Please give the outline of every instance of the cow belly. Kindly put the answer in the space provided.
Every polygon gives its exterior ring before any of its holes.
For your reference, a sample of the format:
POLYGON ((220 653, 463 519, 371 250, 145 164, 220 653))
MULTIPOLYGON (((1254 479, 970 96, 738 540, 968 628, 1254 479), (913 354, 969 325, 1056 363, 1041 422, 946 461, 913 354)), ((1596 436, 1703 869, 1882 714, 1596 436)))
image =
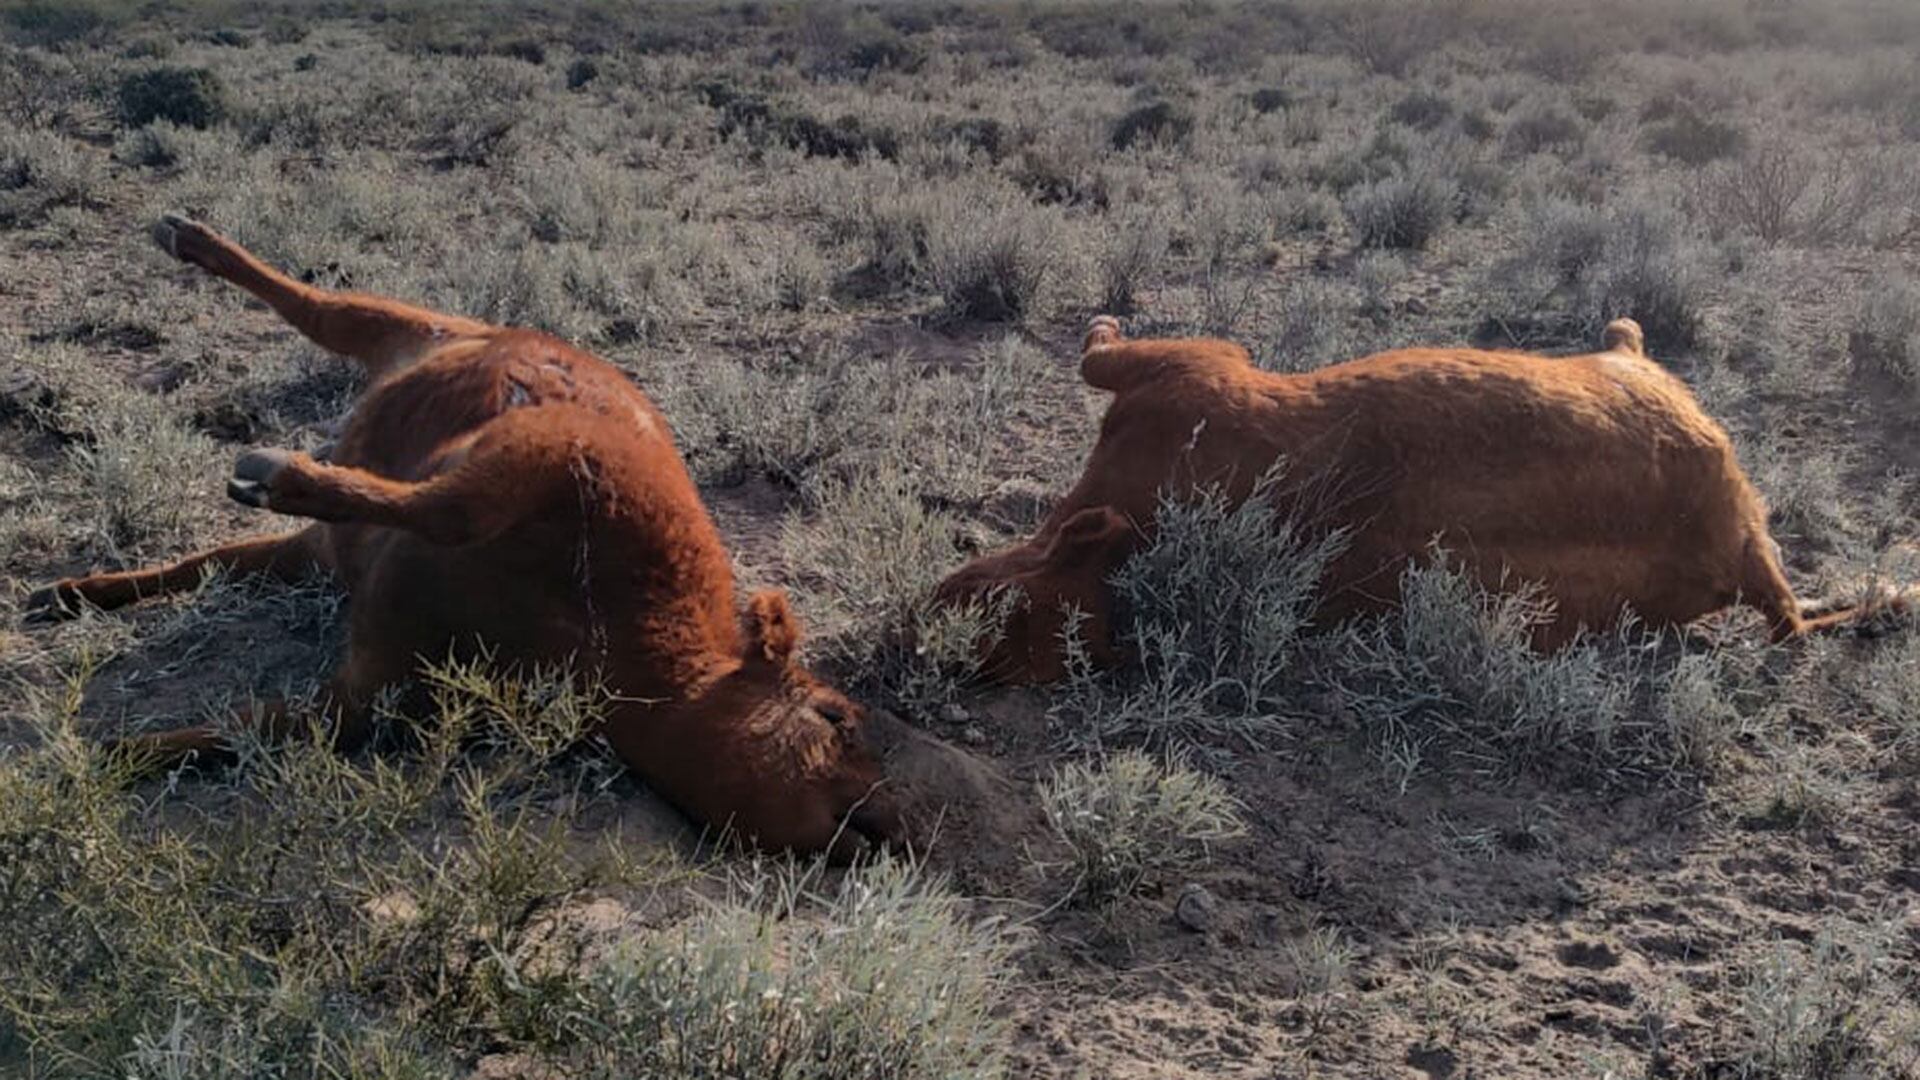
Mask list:
POLYGON ((503 665, 591 660, 584 652, 594 643, 586 589, 572 581, 568 569, 536 564, 514 566, 493 543, 465 549, 442 547, 394 530, 365 530, 385 535, 363 536, 357 550, 359 579, 350 581, 355 645, 432 660, 473 655, 482 647, 503 665))

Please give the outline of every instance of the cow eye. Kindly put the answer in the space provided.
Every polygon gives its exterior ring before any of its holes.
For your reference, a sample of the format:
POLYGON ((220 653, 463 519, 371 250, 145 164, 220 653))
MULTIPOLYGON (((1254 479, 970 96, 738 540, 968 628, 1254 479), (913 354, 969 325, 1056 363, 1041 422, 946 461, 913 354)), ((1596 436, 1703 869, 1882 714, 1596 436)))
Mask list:
POLYGON ((831 725, 836 728, 845 728, 849 722, 849 717, 846 711, 840 706, 831 704, 824 704, 816 707, 816 712, 831 725))

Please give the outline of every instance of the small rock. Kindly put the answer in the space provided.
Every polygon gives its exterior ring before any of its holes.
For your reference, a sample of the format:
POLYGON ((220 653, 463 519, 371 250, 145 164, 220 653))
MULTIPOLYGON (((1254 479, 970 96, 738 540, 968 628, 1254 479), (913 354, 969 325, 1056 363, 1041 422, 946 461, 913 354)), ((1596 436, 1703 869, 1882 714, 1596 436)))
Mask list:
POLYGON ((982 745, 988 740, 985 731, 977 725, 968 725, 962 732, 962 740, 972 745, 982 745))
POLYGON ((404 925, 413 923, 421 916, 420 908, 416 900, 408 893, 396 890, 367 900, 362 905, 362 910, 369 918, 377 923, 397 924, 404 925))
POLYGON ((951 724, 964 724, 971 718, 969 712, 961 705, 952 702, 941 705, 938 716, 943 722, 951 724))
POLYGON ((1176 921, 1186 929, 1199 933, 1207 933, 1215 926, 1218 913, 1218 901, 1205 887, 1196 883, 1188 883, 1181 891, 1176 901, 1174 912, 1176 921))

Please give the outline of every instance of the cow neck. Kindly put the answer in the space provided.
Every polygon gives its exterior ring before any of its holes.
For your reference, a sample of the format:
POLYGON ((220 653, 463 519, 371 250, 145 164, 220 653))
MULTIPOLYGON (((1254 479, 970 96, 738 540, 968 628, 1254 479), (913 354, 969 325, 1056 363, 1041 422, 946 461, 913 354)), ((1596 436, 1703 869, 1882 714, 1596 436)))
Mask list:
POLYGON ((718 596, 684 595, 654 606, 633 625, 633 637, 616 660, 631 668, 627 682, 637 695, 681 701, 700 696, 721 679, 739 669, 745 643, 732 603, 731 589, 718 596))

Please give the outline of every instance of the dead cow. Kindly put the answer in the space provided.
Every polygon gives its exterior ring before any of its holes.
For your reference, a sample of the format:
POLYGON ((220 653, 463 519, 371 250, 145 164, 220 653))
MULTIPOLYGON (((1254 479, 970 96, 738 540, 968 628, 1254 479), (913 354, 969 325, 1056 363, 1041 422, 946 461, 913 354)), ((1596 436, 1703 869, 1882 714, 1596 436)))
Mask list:
POLYGON ((1293 376, 1259 371, 1241 347, 1214 339, 1125 340, 1115 319, 1095 318, 1084 339, 1081 373, 1089 384, 1114 393, 1083 476, 1028 542, 975 560, 943 581, 938 596, 948 604, 977 602, 1006 587, 1022 594, 1004 633, 985 658, 987 670, 1010 682, 1051 682, 1064 674, 1061 634, 1069 605, 1087 616, 1080 631, 1095 663, 1115 662, 1109 575, 1152 534, 1158 499, 1216 485, 1237 505, 1279 458, 1295 486, 1281 485, 1282 509, 1349 532, 1349 546, 1325 573, 1317 619, 1325 623, 1395 605, 1402 569, 1438 538, 1489 588, 1517 580, 1542 583, 1556 605, 1557 618, 1536 635, 1537 646, 1554 649, 1579 631, 1614 625, 1628 608, 1656 624, 1681 624, 1740 601, 1760 610, 1779 639, 1854 619, 1852 608, 1805 616, 1782 573, 1761 501, 1740 468, 1725 430, 1705 414, 1685 386, 1645 356, 1640 326, 1626 318, 1607 326, 1601 352, 1557 359, 1515 352, 1429 348, 1392 351, 1293 376))
MULTIPOLYGON (((851 854, 861 842, 897 839, 898 816, 863 740, 861 709, 795 664, 798 624, 783 593, 756 593, 741 616, 728 554, 682 462, 663 415, 631 382, 606 362, 544 334, 435 313, 377 297, 325 291, 293 281, 199 223, 168 215, 152 231, 165 251, 252 292, 316 344, 362 363, 372 378, 324 464, 303 453, 259 449, 238 458, 228 492, 240 502, 317 522, 290 534, 240 541, 155 568, 59 581, 29 599, 29 618, 57 618, 86 603, 105 609, 196 587, 209 569, 290 579, 325 569, 351 594, 350 651, 326 692, 343 748, 365 737, 369 704, 383 688, 409 679, 419 659, 489 653, 509 666, 569 662, 599 669, 616 696, 603 733, 619 756, 663 796, 700 821, 737 830, 761 846, 851 854)), ((216 729, 198 727, 134 739, 131 747, 163 764, 221 751, 216 729)), ((290 725, 285 706, 267 703, 242 719, 272 732, 290 725)))

